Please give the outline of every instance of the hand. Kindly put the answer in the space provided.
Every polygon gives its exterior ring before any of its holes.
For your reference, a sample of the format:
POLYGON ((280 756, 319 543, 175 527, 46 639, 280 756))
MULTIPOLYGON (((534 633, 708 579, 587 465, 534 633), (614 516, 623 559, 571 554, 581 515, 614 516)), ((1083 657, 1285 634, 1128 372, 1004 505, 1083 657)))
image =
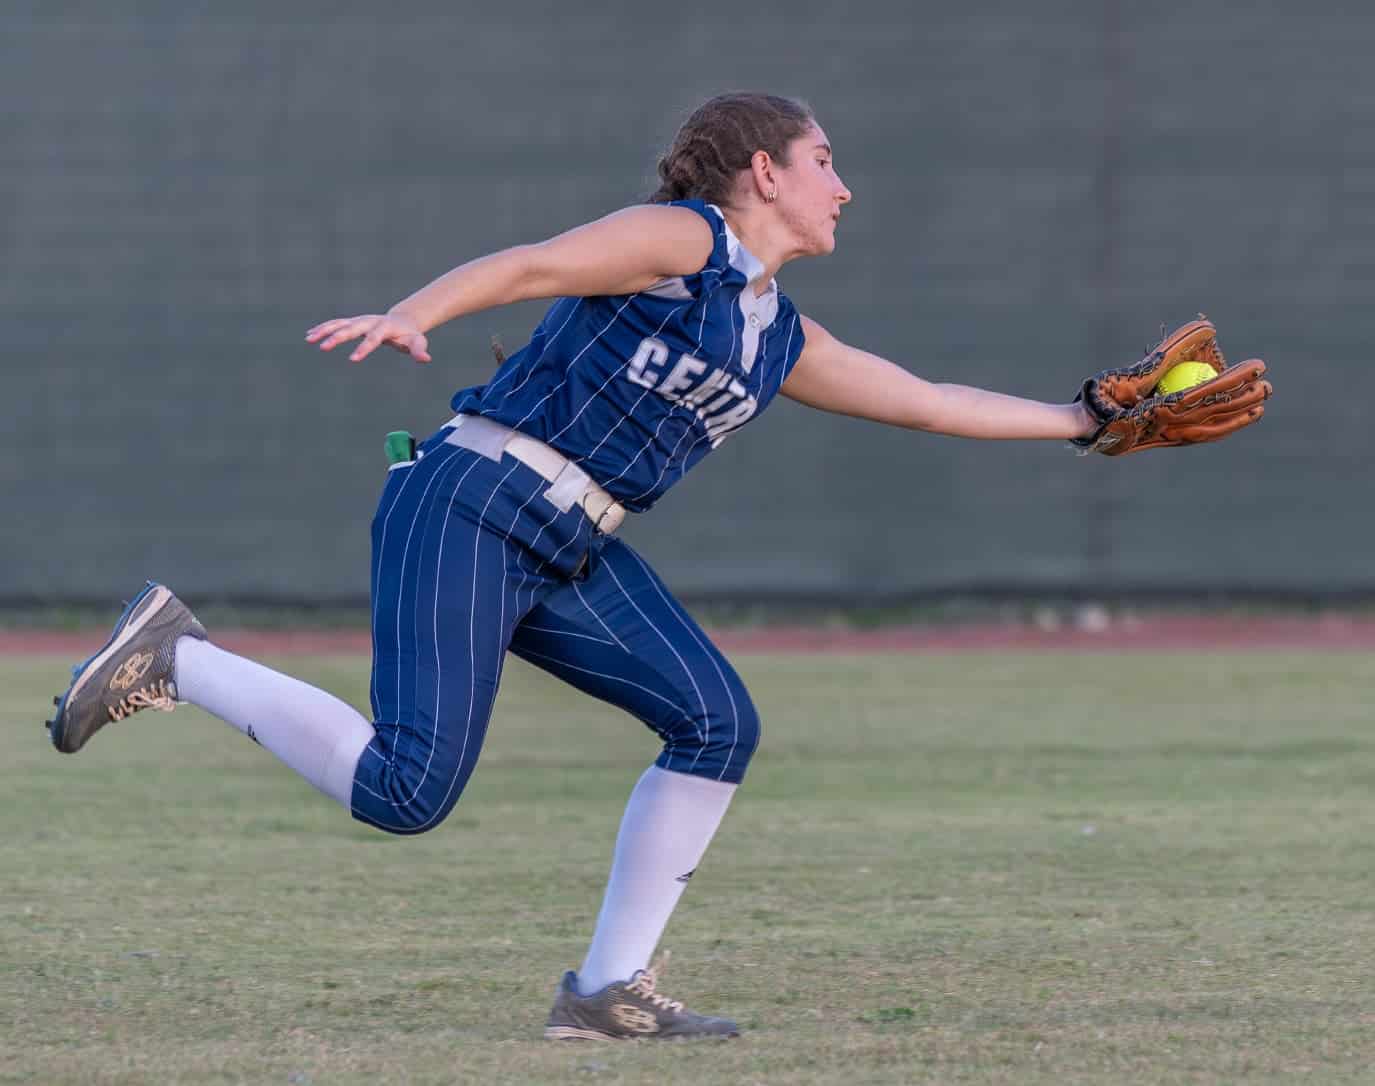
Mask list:
POLYGON ((431 361, 426 336, 411 319, 401 314, 371 314, 347 318, 339 318, 323 322, 310 329, 306 336, 307 343, 319 343, 321 350, 329 350, 341 343, 363 337, 350 356, 350 362, 360 362, 383 342, 400 351, 407 353, 417 362, 426 363, 431 361))

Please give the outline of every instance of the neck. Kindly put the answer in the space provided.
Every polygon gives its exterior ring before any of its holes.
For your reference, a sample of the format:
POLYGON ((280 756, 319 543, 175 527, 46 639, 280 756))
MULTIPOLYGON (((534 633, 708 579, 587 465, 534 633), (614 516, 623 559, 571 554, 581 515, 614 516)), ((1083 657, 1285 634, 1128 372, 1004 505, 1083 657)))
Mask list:
POLYGON ((740 209, 722 208, 722 212, 731 230, 745 248, 763 264, 763 271, 752 281, 757 295, 762 294, 784 264, 798 255, 785 229, 771 209, 760 206, 740 209))

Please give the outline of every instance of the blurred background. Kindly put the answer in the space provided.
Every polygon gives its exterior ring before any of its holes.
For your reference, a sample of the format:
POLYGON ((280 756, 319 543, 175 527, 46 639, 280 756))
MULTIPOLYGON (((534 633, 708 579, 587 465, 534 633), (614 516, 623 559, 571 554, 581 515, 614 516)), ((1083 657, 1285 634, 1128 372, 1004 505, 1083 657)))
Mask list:
POLYGON ((155 576, 193 600, 254 605, 365 605, 369 523, 385 473, 383 435, 398 428, 426 435, 449 417, 448 397, 491 373, 490 337, 521 347, 542 310, 531 304, 481 314, 436 331, 428 368, 386 351, 357 366, 304 345, 305 329, 326 317, 381 310, 455 264, 500 247, 539 239, 647 196, 658 156, 696 103, 726 89, 763 89, 809 100, 835 146, 837 169, 854 192, 833 257, 788 266, 779 281, 800 308, 839 335, 928 377, 1065 402, 1087 372, 1137 359, 1162 331, 1203 311, 1219 325, 1229 358, 1266 357, 1278 391, 1262 424, 1221 445, 1126 458, 1078 457, 1059 444, 974 442, 903 432, 811 412, 782 400, 719 450, 626 535, 689 601, 871 605, 959 598, 1097 598, 1107 589, 1169 599, 1212 585, 1212 599, 1334 603, 1374 598, 1372 436, 1364 384, 1375 327, 1375 12, 1368 3, 1079 0, 648 5, 507 0, 503 3, 8 2, 0 16, 0 312, 6 448, 0 478, 13 517, 0 537, 0 605, 106 605, 155 576))

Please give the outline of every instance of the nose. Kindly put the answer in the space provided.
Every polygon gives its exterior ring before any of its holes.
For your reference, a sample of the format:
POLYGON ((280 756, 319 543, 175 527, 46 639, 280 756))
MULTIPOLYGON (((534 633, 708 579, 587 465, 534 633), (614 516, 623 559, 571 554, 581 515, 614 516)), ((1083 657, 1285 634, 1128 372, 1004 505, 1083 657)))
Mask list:
POLYGON ((837 175, 836 179, 838 187, 836 198, 839 203, 843 205, 849 203, 852 198, 851 192, 845 184, 837 175))

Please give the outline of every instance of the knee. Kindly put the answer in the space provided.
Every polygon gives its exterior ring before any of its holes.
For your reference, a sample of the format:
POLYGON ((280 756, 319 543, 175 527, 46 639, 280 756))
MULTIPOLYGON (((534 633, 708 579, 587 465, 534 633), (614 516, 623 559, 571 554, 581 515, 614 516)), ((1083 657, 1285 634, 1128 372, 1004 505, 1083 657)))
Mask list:
POLYGON ((674 731, 660 763, 661 767, 732 783, 740 782, 759 744, 761 729, 758 711, 742 686, 732 692, 734 696, 711 708, 708 712, 674 731))
POLYGON ((411 836, 424 833, 437 827, 451 812, 461 795, 472 767, 457 767, 454 771, 436 772, 433 765, 411 765, 405 762, 383 762, 374 767, 365 767, 366 757, 360 761, 351 798, 351 809, 355 818, 382 831, 399 836, 411 836))
POLYGON ((738 714, 739 723, 737 736, 734 743, 734 757, 738 763, 741 775, 759 746, 762 734, 761 723, 758 712, 748 694, 742 691, 738 714))

